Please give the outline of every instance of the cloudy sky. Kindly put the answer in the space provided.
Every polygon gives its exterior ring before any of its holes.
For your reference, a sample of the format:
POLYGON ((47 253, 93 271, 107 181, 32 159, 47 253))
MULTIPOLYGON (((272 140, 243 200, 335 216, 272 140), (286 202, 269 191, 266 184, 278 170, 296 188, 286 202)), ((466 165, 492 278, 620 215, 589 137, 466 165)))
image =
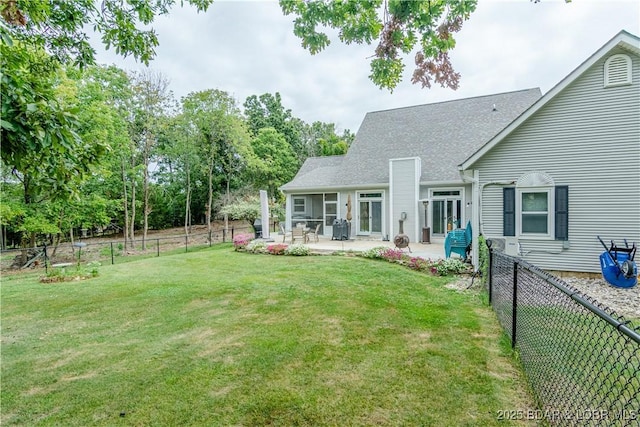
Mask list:
MULTIPOLYGON (((478 7, 457 37, 457 46, 451 55, 453 66, 462 76, 459 89, 455 91, 438 87, 424 89, 410 82, 412 58, 408 58, 405 81, 392 93, 379 89, 368 79, 370 58, 376 46, 343 45, 336 39, 325 51, 313 56, 303 49, 298 38, 293 35, 292 16, 283 16, 277 1, 231 1, 216 0, 207 12, 198 14, 189 6, 175 8, 170 15, 157 19, 153 26, 158 34, 160 45, 150 68, 161 72, 170 82, 170 88, 178 99, 194 91, 216 88, 234 95, 240 105, 250 95, 280 92, 284 104, 294 115, 309 123, 316 121, 335 123, 340 130, 347 129, 356 132, 366 112, 537 87, 545 93, 621 30, 640 36, 640 0, 574 0, 568 4, 558 0, 544 0, 536 4, 526 0, 480 0, 478 7)), ((112 52, 98 49, 97 62, 137 71, 144 67, 130 58, 122 59, 112 52)))

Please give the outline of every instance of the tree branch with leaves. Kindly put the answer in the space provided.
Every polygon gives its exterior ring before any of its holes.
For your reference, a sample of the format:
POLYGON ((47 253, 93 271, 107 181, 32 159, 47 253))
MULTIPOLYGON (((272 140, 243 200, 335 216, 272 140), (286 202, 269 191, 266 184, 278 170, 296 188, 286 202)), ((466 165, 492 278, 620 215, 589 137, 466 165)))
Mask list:
POLYGON ((460 74, 454 71, 448 52, 455 47, 454 33, 459 31, 476 7, 477 0, 394 0, 332 1, 280 0, 280 6, 285 15, 295 15, 294 32, 302 41, 302 46, 313 54, 318 53, 330 45, 329 36, 322 30, 326 28, 337 29, 339 39, 344 43, 372 44, 376 39, 378 43, 371 61, 371 80, 378 86, 392 91, 400 83, 405 66, 403 57, 417 49, 414 60, 415 66, 412 82, 419 83, 424 87, 430 87, 434 83, 454 89, 458 87, 460 74))

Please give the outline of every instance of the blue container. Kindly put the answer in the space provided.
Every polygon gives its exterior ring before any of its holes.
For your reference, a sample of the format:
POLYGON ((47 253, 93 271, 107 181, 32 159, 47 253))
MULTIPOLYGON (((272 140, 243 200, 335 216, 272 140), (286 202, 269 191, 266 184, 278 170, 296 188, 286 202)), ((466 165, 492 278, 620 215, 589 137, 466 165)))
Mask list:
POLYGON ((632 276, 627 278, 623 273, 621 267, 623 263, 629 259, 629 254, 625 252, 615 252, 617 263, 616 262, 608 251, 606 251, 600 254, 600 262, 602 274, 605 280, 610 284, 616 287, 627 288, 634 287, 637 283, 637 277, 638 275, 636 263, 632 261, 631 262, 633 266, 633 272, 632 276))

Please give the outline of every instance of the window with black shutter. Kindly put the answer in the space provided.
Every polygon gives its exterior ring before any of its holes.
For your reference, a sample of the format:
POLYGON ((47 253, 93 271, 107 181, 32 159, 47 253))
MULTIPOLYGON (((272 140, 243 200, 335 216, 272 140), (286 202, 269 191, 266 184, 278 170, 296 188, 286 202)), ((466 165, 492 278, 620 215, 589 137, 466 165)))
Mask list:
POLYGON ((568 240, 568 186, 555 186, 555 240, 568 240))
POLYGON ((503 188, 503 236, 515 236, 515 221, 516 213, 515 192, 515 188, 503 188))

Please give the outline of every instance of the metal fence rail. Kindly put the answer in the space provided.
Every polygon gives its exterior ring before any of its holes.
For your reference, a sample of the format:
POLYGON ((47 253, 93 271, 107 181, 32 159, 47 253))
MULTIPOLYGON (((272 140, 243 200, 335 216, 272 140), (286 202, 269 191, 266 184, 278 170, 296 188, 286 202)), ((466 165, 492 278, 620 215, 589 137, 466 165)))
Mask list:
POLYGON ((0 270, 5 271, 13 269, 40 268, 47 270, 53 266, 65 264, 85 264, 93 262, 98 262, 102 264, 115 264, 124 260, 128 257, 143 256, 159 256, 163 253, 182 250, 186 252, 197 247, 211 246, 212 244, 232 241, 235 235, 244 234, 254 234, 252 226, 230 228, 228 233, 223 229, 216 229, 209 233, 194 233, 187 235, 156 237, 151 236, 146 239, 134 239, 133 241, 92 239, 86 241, 80 240, 72 244, 68 242, 62 243, 56 246, 41 246, 33 248, 3 250, 0 255, 0 270), (20 259, 24 251, 27 255, 25 261, 20 259))
POLYGON ((563 281, 520 259, 489 250, 489 298, 501 324, 519 355, 525 373, 539 408, 527 413, 528 418, 547 421, 551 425, 583 426, 589 425, 624 426, 640 426, 640 327, 572 287, 563 281))

